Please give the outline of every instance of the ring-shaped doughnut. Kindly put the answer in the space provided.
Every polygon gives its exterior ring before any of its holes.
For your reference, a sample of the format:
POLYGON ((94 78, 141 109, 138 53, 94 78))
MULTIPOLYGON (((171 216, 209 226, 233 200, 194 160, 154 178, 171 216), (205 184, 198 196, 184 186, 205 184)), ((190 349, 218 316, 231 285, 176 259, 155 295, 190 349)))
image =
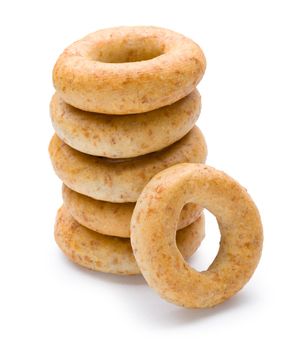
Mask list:
POLYGON ((185 307, 196 308, 211 307, 222 302, 238 292, 251 277, 260 259, 263 239, 262 226, 258 210, 245 189, 234 180, 224 173, 208 166, 200 164, 179 164, 157 174, 145 187, 138 200, 131 221, 131 242, 137 263, 148 284, 153 288, 166 300, 185 307), (215 215, 220 229, 221 237, 219 252, 207 271, 199 272, 192 268, 183 260, 175 243, 175 234, 178 218, 183 205, 190 202, 194 202, 207 209, 215 215))
MULTIPOLYGON (((104 201, 96 200, 78 193, 63 185, 63 191, 62 189, 64 205, 67 210, 78 223, 94 231, 107 235, 122 237, 130 237, 130 225, 132 214, 136 203, 113 203, 104 201)), ((179 230, 193 223, 201 214, 202 208, 194 203, 187 203, 181 212, 177 229, 179 230)))
POLYGON ((68 187, 77 192, 96 199, 112 202, 136 202, 139 195, 146 184, 155 174, 164 169, 175 164, 186 162, 191 162, 200 163, 205 161, 207 152, 205 141, 201 132, 196 126, 189 133, 176 143, 163 150, 139 157, 117 160, 92 156, 77 151, 67 145, 59 139, 57 135, 54 135, 49 146, 49 152, 53 166, 57 175, 68 187))
POLYGON ((55 88, 60 94, 64 101, 73 106, 86 111, 109 114, 129 114, 147 112, 173 103, 191 93, 204 74, 206 64, 204 55, 199 46, 191 40, 170 30, 154 27, 117 27, 97 31, 72 44, 61 54, 56 63, 53 72, 53 80, 55 88))
POLYGON ((58 136, 67 144, 73 148, 87 154, 112 158, 125 158, 134 157, 160 150, 172 144, 177 141, 189 132, 193 127, 200 113, 201 99, 199 93, 195 90, 189 95, 171 105, 163 107, 159 109, 145 113, 121 116, 115 115, 109 115, 86 112, 73 107, 63 101, 61 97, 57 94, 54 95, 51 102, 51 117, 53 126, 58 136))
MULTIPOLYGON (((126 238, 113 237, 100 234, 90 230, 76 222, 64 207, 61 207, 58 212, 55 227, 55 239, 59 247, 68 258, 74 262, 84 267, 98 271, 116 274, 131 275, 140 273, 131 248, 130 239, 126 238)), ((204 236, 204 218, 203 214, 196 222, 177 232, 177 244, 185 259, 191 256, 199 246, 204 236)))

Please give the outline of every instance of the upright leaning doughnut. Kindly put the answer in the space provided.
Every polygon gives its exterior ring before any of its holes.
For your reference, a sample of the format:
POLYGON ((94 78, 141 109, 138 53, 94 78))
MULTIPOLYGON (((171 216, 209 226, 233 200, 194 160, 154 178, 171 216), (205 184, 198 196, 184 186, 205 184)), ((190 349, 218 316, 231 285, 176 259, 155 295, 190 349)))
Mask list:
POLYGON ((53 72, 53 79, 54 85, 64 101, 75 107, 87 111, 110 114, 125 114, 140 113, 156 109, 175 102, 192 92, 196 85, 201 79, 204 73, 206 65, 205 58, 199 46, 191 40, 170 30, 154 27, 118 27, 97 31, 72 44, 61 54, 56 63, 53 72))
POLYGON ((169 301, 182 306, 199 308, 210 307, 222 302, 240 290, 252 275, 260 259, 263 238, 262 227, 258 210, 246 190, 234 180, 224 173, 202 164, 178 164, 157 174, 145 187, 138 200, 131 221, 131 242, 136 260, 141 271, 150 286, 156 290, 162 297, 169 301), (192 268, 183 260, 175 243, 175 233, 180 212, 184 204, 194 202, 207 209, 215 215, 220 229, 221 237, 220 248, 217 256, 207 271, 199 272, 192 268))

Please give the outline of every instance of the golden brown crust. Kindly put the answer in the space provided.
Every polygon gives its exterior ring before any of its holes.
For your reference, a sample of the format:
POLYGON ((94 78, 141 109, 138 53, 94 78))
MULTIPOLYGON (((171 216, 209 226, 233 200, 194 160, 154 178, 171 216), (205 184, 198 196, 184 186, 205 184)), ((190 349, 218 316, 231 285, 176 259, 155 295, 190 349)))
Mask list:
MULTIPOLYGON (((75 263, 90 269, 103 272, 126 275, 139 274, 140 272, 137 266, 130 244, 130 239, 126 238, 113 237, 100 234, 90 230, 76 222, 63 206, 58 212, 55 227, 55 238, 58 245, 65 255, 75 263)), ((200 244, 204 236, 204 218, 202 215, 196 222, 177 232, 177 244, 184 257, 187 258, 193 254, 200 244)))
POLYGON ((129 114, 147 112, 174 103, 192 92, 204 74, 206 63, 203 53, 199 46, 191 40, 182 35, 169 30, 155 27, 118 27, 97 31, 72 44, 61 54, 56 63, 53 72, 53 80, 55 88, 61 95, 64 101, 82 110, 108 114, 129 114))
POLYGON ((138 200, 131 221, 131 242, 136 259, 142 273, 150 286, 156 290, 164 299, 182 306, 199 308, 210 307, 223 302, 240 290, 252 275, 260 259, 263 239, 262 226, 258 210, 245 189, 234 180, 224 173, 213 168, 202 164, 179 164, 157 174, 145 187, 138 200), (182 258, 175 244, 175 230, 177 218, 183 204, 193 202, 207 209, 216 216, 221 234, 220 248, 217 256, 206 272, 199 272, 189 266, 182 258))
MULTIPOLYGON (((136 203, 114 203, 96 200, 76 192, 63 185, 63 195, 64 205, 73 218, 82 225, 94 231, 107 235, 129 238, 130 236, 130 223, 135 204, 136 203)), ((181 212, 178 224, 178 230, 179 230, 193 223, 201 215, 202 209, 196 204, 190 203, 184 206, 181 212)))
POLYGON ((56 173, 63 182, 70 188, 75 191, 95 199, 113 202, 135 202, 143 188, 150 179, 161 170, 178 163, 189 162, 201 163, 205 161, 207 153, 206 144, 203 136, 200 130, 195 126, 188 134, 176 143, 161 151, 138 157, 120 160, 115 160, 87 155, 73 149, 64 143, 54 134, 49 146, 49 151, 52 163, 56 173))
POLYGON ((63 101, 59 94, 55 94, 52 99, 50 107, 53 126, 58 136, 67 144, 73 148, 87 154, 112 158, 126 158, 139 156, 160 150, 172 144, 180 139, 192 129, 199 115, 201 107, 201 97, 195 89, 190 95, 175 103, 150 112, 138 114, 121 116, 100 114, 82 111, 69 105, 63 101))

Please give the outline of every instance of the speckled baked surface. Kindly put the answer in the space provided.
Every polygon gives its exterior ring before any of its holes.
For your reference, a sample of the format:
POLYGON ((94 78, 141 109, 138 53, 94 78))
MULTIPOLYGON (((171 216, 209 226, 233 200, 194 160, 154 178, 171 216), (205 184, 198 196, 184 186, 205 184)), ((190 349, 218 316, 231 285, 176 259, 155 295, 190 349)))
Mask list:
MULTIPOLYGON (((96 200, 76 192, 63 185, 63 195, 64 205, 69 212, 73 217, 77 221, 82 225, 90 229, 103 234, 122 237, 130 237, 130 223, 135 204, 136 203, 114 203, 96 200)), ((178 229, 181 229, 193 223, 201 215, 202 209, 201 207, 194 203, 190 203, 185 205, 179 216, 178 229)))
POLYGON ((187 307, 211 307, 224 301, 240 290, 252 275, 259 261, 261 253, 263 240, 263 231, 259 213, 253 201, 245 189, 233 179, 224 173, 206 165, 200 164, 178 164, 157 174, 145 187, 138 200, 131 221, 131 242, 137 262, 142 273, 149 285, 153 288, 165 299, 176 304, 187 307), (182 258, 175 244, 175 230, 177 217, 183 205, 189 202, 194 202, 207 209, 216 216, 221 234, 220 248, 217 256, 206 272, 199 272, 192 268, 182 258))
MULTIPOLYGON (((77 222, 73 218, 65 208, 61 207, 58 212, 55 227, 55 239, 59 247, 67 257, 75 263, 87 268, 98 271, 126 275, 136 274, 140 273, 131 248, 130 239, 126 238, 122 238, 103 235, 88 229, 77 222)), ((192 224, 177 232, 177 244, 184 257, 187 258, 192 255, 199 246, 204 236, 204 218, 203 214, 199 219, 192 224)))
POLYGON ((167 148, 163 150, 146 155, 138 157, 120 160, 115 160, 88 155, 75 150, 70 147, 60 140, 57 135, 54 135, 49 146, 49 151, 51 160, 56 173, 59 177, 67 186, 75 191, 96 199, 114 202, 135 202, 147 182, 156 174, 160 171, 173 165, 178 163, 189 162, 199 163, 205 162, 207 151, 205 140, 200 130, 195 126, 189 133, 180 140, 167 148))
POLYGON ((142 27, 121 27, 105 29, 90 34, 66 48, 57 60, 53 72, 53 79, 55 88, 61 95, 64 101, 80 109, 88 111, 109 114, 127 114, 140 113, 156 109, 173 103, 188 95, 202 78, 206 67, 206 62, 202 51, 196 43, 180 34, 167 29, 141 26, 142 27))
POLYGON ((192 129, 199 115, 201 107, 201 98, 199 93, 195 90, 188 96, 173 104, 150 112, 132 115, 128 115, 118 116, 86 112, 73 107, 65 103, 57 92, 51 100, 51 117, 53 126, 58 136, 67 144, 73 148, 87 154, 113 158, 123 158, 134 157, 160 150, 172 144, 180 139, 192 129))

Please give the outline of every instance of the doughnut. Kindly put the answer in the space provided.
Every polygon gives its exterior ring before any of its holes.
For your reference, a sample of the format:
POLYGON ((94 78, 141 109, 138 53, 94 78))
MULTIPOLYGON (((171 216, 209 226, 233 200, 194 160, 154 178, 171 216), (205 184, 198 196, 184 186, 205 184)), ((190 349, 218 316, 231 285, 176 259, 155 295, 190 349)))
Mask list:
POLYGON ((198 128, 194 127, 189 133, 176 143, 163 150, 139 157, 117 160, 92 156, 77 151, 67 145, 59 139, 57 135, 54 135, 49 146, 49 152, 53 166, 57 175, 68 187, 77 192, 96 199, 112 202, 135 202, 145 185, 155 174, 164 169, 177 163, 190 162, 200 163, 205 161, 207 152, 205 141, 202 134, 198 128))
POLYGON ((157 174, 146 186, 140 196, 135 207, 131 222, 131 243, 136 260, 141 271, 149 286, 156 290, 160 296, 170 302, 189 308, 202 308, 211 307, 223 302, 240 290, 251 277, 259 261, 261 253, 263 240, 262 226, 259 213, 253 201, 244 188, 226 174, 211 167, 201 164, 178 164, 157 174), (220 229, 221 237, 219 252, 207 271, 198 272, 183 260, 175 243, 175 234, 178 218, 183 205, 190 202, 194 202, 207 209, 216 217, 220 229))
MULTIPOLYGON (((59 247, 68 258, 77 264, 90 269, 98 271, 116 274, 131 275, 140 273, 131 248, 130 239, 126 238, 113 237, 100 234, 88 229, 76 222, 64 207, 61 207, 58 212, 55 227, 55 239, 59 247)), ((185 259, 189 257, 193 254, 200 244, 204 236, 204 218, 202 215, 199 219, 189 226, 177 232, 177 244, 185 259)))
POLYGON ((65 49, 58 59, 53 70, 53 82, 56 90, 65 102, 77 108, 87 111, 108 114, 130 114, 147 112, 174 103, 192 92, 204 73, 206 66, 204 54, 197 44, 182 35, 166 29, 140 26, 141 27, 118 27, 96 31, 77 41, 65 49))
MULTIPOLYGON (((64 206, 76 221, 82 225, 94 231, 107 235, 122 237, 130 237, 130 225, 131 217, 136 203, 114 203, 96 200, 73 191, 63 184, 63 196, 64 206)), ((193 203, 189 203, 182 209, 180 216, 177 229, 181 229, 191 224, 201 215, 202 209, 197 205, 193 203)))
POLYGON ((54 95, 51 102, 51 117, 53 126, 57 134, 66 144, 79 151, 92 155, 114 158, 125 158, 134 157, 160 150, 172 144, 180 139, 192 129, 200 113, 201 99, 198 92, 195 89, 190 95, 175 103, 147 113, 120 116, 116 115, 109 115, 86 112, 73 107, 63 101, 59 94, 54 95))

